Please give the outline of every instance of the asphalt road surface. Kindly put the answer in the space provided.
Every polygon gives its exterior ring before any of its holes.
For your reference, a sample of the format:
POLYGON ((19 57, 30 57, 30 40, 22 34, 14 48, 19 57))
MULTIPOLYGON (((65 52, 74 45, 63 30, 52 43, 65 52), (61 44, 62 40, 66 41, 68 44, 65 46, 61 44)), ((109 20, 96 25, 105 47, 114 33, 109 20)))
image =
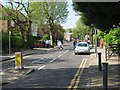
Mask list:
MULTIPOLYGON (((52 51, 45 52, 41 54, 39 52, 36 54, 28 56, 24 58, 24 63, 25 67, 28 67, 35 68, 35 71, 32 73, 20 79, 16 80, 12 83, 7 84, 2 87, 3 89, 8 88, 22 88, 20 89, 29 88, 64 88, 72 90, 73 89, 85 88, 89 87, 90 83, 90 77, 89 79, 90 72, 89 65, 90 59, 90 55, 75 55, 74 52, 73 48, 72 43, 68 43, 65 47, 64 45, 64 49, 63 49, 52 51)), ((11 61, 11 62, 3 64, 3 69, 8 68, 8 65, 13 67, 14 61, 11 61)))

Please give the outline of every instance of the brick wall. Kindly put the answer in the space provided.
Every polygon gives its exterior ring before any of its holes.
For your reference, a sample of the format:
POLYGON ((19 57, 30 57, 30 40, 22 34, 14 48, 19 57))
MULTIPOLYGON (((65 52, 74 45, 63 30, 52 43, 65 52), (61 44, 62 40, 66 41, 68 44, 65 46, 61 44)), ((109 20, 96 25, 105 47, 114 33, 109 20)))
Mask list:
POLYGON ((0 20, 0 32, 7 32, 8 30, 8 21, 6 20, 0 20))

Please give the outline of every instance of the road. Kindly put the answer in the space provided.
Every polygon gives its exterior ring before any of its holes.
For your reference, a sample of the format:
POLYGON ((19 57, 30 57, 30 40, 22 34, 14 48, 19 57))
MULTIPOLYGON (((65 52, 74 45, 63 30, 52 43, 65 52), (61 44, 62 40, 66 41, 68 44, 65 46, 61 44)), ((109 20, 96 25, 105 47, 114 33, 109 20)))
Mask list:
MULTIPOLYGON (((90 74, 89 65, 90 59, 90 55, 74 55, 74 51, 73 48, 72 43, 68 43, 65 47, 64 45, 64 49, 51 51, 45 52, 44 51, 41 55, 38 51, 38 53, 33 55, 27 56, 24 59, 24 67, 28 67, 35 68, 35 71, 32 73, 20 79, 16 80, 12 83, 7 84, 2 86, 3 90, 5 88, 64 88, 69 89, 76 88, 87 88, 90 84, 90 80, 89 76, 90 74)), ((11 66, 11 67, 14 66, 14 61, 13 60, 3 63, 3 69, 5 69, 11 66)))

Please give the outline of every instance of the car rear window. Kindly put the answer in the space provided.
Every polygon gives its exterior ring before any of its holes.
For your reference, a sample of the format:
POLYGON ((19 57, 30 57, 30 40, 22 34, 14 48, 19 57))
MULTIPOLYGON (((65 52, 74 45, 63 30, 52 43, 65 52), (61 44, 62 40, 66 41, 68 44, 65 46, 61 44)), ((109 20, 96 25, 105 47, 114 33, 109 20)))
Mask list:
POLYGON ((87 47, 87 44, 85 43, 79 43, 78 46, 85 47, 87 47))

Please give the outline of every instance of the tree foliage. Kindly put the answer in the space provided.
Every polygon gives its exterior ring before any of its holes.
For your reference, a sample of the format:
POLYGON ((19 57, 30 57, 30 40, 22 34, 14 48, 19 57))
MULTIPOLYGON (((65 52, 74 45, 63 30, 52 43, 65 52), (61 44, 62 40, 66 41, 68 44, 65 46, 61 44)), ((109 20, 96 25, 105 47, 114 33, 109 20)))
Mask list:
POLYGON ((32 4, 31 2, 30 8, 32 8, 34 10, 32 14, 33 14, 32 16, 34 17, 34 21, 40 25, 44 26, 43 25, 45 24, 48 25, 48 29, 50 30, 50 34, 52 37, 51 36, 51 41, 53 41, 52 45, 54 42, 55 29, 54 26, 55 28, 55 23, 61 23, 65 22, 68 14, 67 5, 68 7, 67 2, 33 2, 32 4))
POLYGON ((81 19, 80 17, 76 24, 76 26, 73 31, 73 37, 75 38, 79 38, 83 40, 85 35, 88 34, 88 33, 90 29, 90 28, 83 23, 81 19))
POLYGON ((104 36, 104 40, 105 40, 107 44, 120 44, 120 28, 113 28, 115 29, 111 29, 109 33, 104 36))
POLYGON ((120 16, 119 18, 120 14, 120 3, 116 2, 111 2, 113 3, 109 2, 104 2, 100 3, 96 2, 92 3, 94 2, 74 2, 73 7, 74 5, 74 10, 79 14, 81 15, 83 20, 85 24, 90 26, 92 23, 96 28, 100 29, 105 32, 109 32, 110 28, 114 27, 112 26, 115 25, 117 26, 120 22, 120 16))
POLYGON ((20 0, 16 1, 12 0, 13 1, 9 1, 8 4, 9 5, 6 5, 3 9, 3 10, 5 13, 5 15, 1 18, 3 19, 10 20, 8 21, 13 20, 16 26, 17 25, 19 28, 19 30, 22 36, 25 48, 26 46, 28 49, 30 44, 29 43, 29 38, 31 34, 31 25, 32 21, 31 20, 31 15, 32 11, 33 10, 29 9, 29 2, 25 2, 24 0, 20 0))
POLYGON ((55 23, 54 28, 56 32, 55 31, 56 39, 59 40, 63 40, 65 30, 63 28, 60 24, 56 24, 55 23))

